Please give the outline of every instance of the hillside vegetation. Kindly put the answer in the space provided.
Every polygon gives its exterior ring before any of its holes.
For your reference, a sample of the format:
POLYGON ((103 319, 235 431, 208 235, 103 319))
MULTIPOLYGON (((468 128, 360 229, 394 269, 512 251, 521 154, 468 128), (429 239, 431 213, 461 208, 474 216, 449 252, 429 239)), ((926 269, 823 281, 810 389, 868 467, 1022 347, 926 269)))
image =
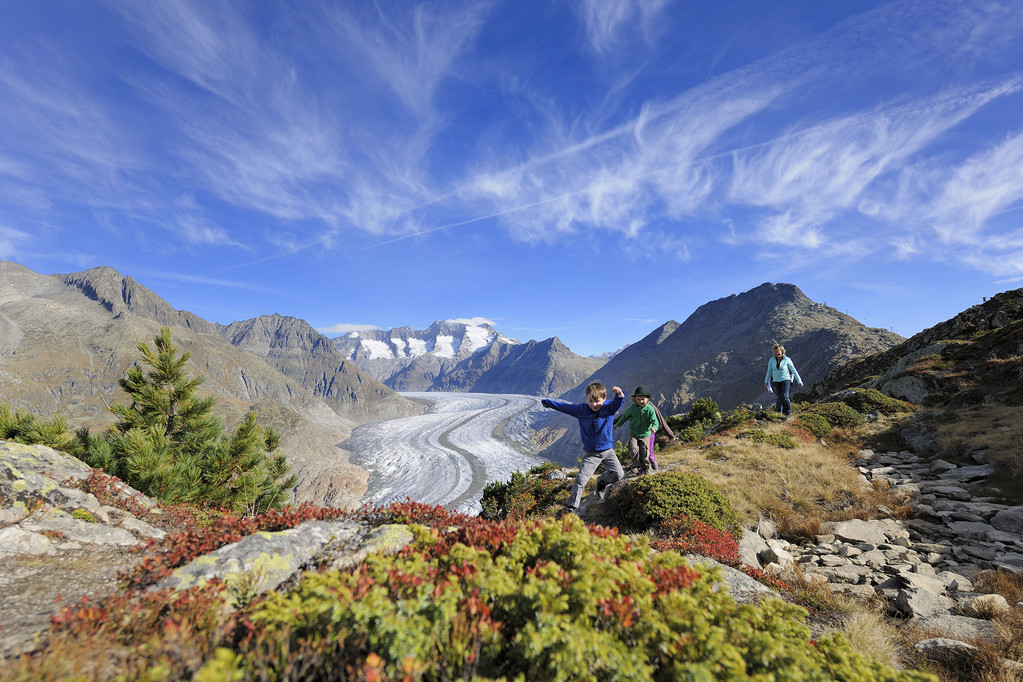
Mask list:
MULTIPOLYGON (((756 604, 740 604, 718 587, 719 570, 689 563, 682 554, 700 553, 738 567, 735 543, 743 521, 767 508, 780 518, 810 517, 802 497, 839 516, 863 514, 874 500, 855 499, 840 462, 798 425, 755 422, 744 412, 727 416, 710 442, 734 441, 708 449, 707 442, 662 450, 666 472, 633 480, 591 518, 602 523, 588 526, 573 517, 551 521, 542 503, 521 509, 503 519, 472 518, 412 503, 352 512, 306 506, 247 518, 204 512, 198 516, 174 514, 183 527, 125 579, 122 594, 70 607, 56 618, 47 641, 32 655, 10 663, 5 672, 12 679, 187 679, 758 679, 923 680, 929 675, 900 669, 899 657, 883 660, 860 642, 859 650, 839 628, 821 629, 821 614, 832 608, 815 596, 747 568, 750 574, 785 591, 787 599, 767 598, 756 604), (288 529, 310 519, 336 519, 346 516, 374 523, 409 523, 416 540, 396 557, 371 557, 349 570, 308 569, 297 583, 264 595, 247 592, 244 584, 215 582, 179 593, 147 590, 174 569, 247 533, 288 529), (774 455, 776 443, 733 437, 752 428, 776 434, 783 428, 800 440, 798 451, 826 470, 806 480, 791 478, 793 467, 774 455), (745 480, 745 496, 713 481, 719 477, 745 480), (792 494, 770 500, 769 489, 783 479, 792 494), (753 478, 763 481, 758 492, 748 489, 753 478)), ((546 492, 555 505, 567 492, 566 481, 546 492)), ((543 477, 524 476, 526 491, 543 477)))
MULTIPOLYGON (((923 368, 895 355, 868 359, 845 371, 811 403, 799 403, 790 421, 756 407, 739 407, 709 420, 681 415, 686 442, 664 444, 658 455, 661 471, 616 485, 603 504, 591 504, 582 518, 552 519, 572 484, 550 464, 487 487, 480 518, 410 503, 353 511, 306 506, 239 517, 227 511, 168 506, 161 520, 147 519, 177 532, 153 546, 116 595, 66 607, 33 653, 4 663, 0 676, 15 680, 60 679, 338 680, 561 679, 1012 680, 1016 669, 1001 662, 1023 656, 1023 619, 1016 608, 995 620, 1002 635, 994 642, 977 642, 976 652, 952 661, 924 661, 910 646, 924 634, 888 620, 881 605, 854 603, 796 579, 784 582, 740 564, 736 541, 760 519, 772 519, 785 539, 814 538, 824 521, 912 515, 911 503, 883 485, 863 486, 850 462, 862 447, 901 450, 906 433, 927 425, 933 454, 955 459, 985 446, 997 467, 992 485, 1005 500, 1020 503, 1010 482, 1019 479, 1014 454, 1023 440, 1023 409, 1015 403, 1023 346, 1018 313, 969 332, 969 338, 945 338, 959 352, 923 368), (370 556, 352 566, 330 570, 317 562, 275 591, 259 593, 259 575, 229 585, 219 581, 179 592, 149 589, 177 568, 249 533, 279 531, 312 519, 358 518, 363 524, 407 524, 415 539, 396 556, 370 556), (776 588, 779 596, 741 604, 719 587, 722 570, 686 560, 686 553, 711 557, 776 588), (884 389, 920 369, 948 391, 930 390, 920 406, 884 389)), ((59 439, 60 422, 38 422, 6 412, 4 437, 59 439)), ((978 587, 1001 594, 1013 605, 1023 600, 1023 580, 1000 572, 978 587)), ((915 336, 905 348, 910 354, 927 349, 915 336)))

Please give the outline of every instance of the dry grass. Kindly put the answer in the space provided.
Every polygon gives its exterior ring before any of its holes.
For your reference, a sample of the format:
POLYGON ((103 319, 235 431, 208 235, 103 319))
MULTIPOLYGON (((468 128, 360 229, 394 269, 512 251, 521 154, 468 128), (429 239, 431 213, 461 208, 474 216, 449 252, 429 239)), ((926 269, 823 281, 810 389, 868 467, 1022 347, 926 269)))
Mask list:
MULTIPOLYGON (((906 501, 889 490, 876 487, 864 487, 857 471, 849 465, 850 457, 859 449, 843 442, 847 437, 840 434, 828 445, 796 439, 796 449, 785 449, 724 434, 715 438, 719 446, 689 445, 668 448, 657 456, 662 463, 677 465, 700 474, 715 484, 729 499, 740 518, 749 525, 755 523, 759 515, 766 514, 778 522, 780 534, 787 537, 812 539, 822 522, 855 518, 876 518, 878 504, 893 509, 904 507, 906 501)), ((791 433, 787 423, 771 423, 762 425, 767 433, 791 433)))
POLYGON ((1023 498, 1023 458, 1018 457, 1023 448, 1023 407, 997 404, 964 408, 952 414, 948 420, 935 420, 936 444, 943 458, 962 463, 966 462, 969 455, 977 450, 987 450, 989 460, 996 472, 987 480, 992 493, 1000 495, 1013 504, 1023 498))
POLYGON ((841 633, 856 652, 895 667, 901 667, 903 663, 898 633, 896 627, 875 610, 862 609, 849 614, 840 627, 836 631, 841 633))

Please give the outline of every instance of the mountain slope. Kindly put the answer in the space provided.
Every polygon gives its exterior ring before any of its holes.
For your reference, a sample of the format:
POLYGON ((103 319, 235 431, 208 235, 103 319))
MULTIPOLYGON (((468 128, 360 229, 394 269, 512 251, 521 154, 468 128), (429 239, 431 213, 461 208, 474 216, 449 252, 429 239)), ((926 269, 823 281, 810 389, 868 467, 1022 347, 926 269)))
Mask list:
MULTIPOLYGON (((683 411, 696 399, 709 396, 724 410, 749 402, 773 403, 773 397, 764 392, 763 381, 773 344, 782 342, 806 385, 830 371, 860 356, 885 350, 902 341, 902 337, 883 329, 869 328, 837 310, 810 300, 795 285, 766 283, 746 292, 703 304, 682 323, 668 322, 638 342, 627 346, 598 371, 562 396, 569 402, 582 402, 584 385, 596 379, 608 386, 619 385, 629 396, 637 385, 646 385, 654 401, 666 416, 683 411)), ((579 437, 569 422, 552 415, 536 434, 546 456, 565 461, 575 457, 579 437)), ((615 437, 627 437, 621 428, 615 437)))
POLYGON ((375 421, 420 413, 422 409, 364 373, 350 361, 345 359, 331 340, 314 329, 305 320, 274 314, 236 322, 229 325, 215 325, 219 335, 233 345, 265 360, 268 364, 322 398, 339 414, 357 419, 370 417, 375 421))
POLYGON ((629 393, 638 384, 645 384, 653 395, 653 399, 665 413, 681 412, 696 398, 711 397, 724 409, 730 409, 741 403, 768 399, 762 385, 773 343, 782 343, 806 384, 856 357, 888 349, 904 339, 886 330, 866 327, 847 315, 809 299, 795 285, 766 283, 747 292, 709 302, 701 306, 679 326, 669 322, 639 342, 628 346, 599 370, 599 378, 609 385, 617 383, 629 393))
POLYGON ((845 388, 859 386, 878 389, 884 393, 913 403, 963 405, 1003 402, 1011 406, 1023 404, 1023 288, 1001 293, 911 337, 893 348, 861 358, 833 370, 811 387, 809 394, 816 400, 845 388))
POLYGON ((468 358, 438 380, 435 384, 439 390, 465 390, 482 393, 512 393, 545 396, 555 395, 576 384, 604 364, 603 360, 578 356, 572 353, 558 338, 554 337, 543 341, 530 341, 524 344, 499 346, 491 345, 486 352, 481 351, 468 358))
POLYGON ((105 267, 70 274, 45 276, 10 261, 0 261, 0 402, 43 416, 66 414, 73 426, 101 427, 113 420, 107 406, 126 397, 116 382, 139 357, 137 346, 141 341, 151 345, 161 326, 170 326, 178 349, 192 354, 187 369, 206 378, 200 392, 217 395, 217 413, 230 428, 250 410, 256 410, 262 422, 275 428, 283 435, 281 448, 299 478, 295 499, 342 505, 356 503, 366 491, 368 473, 348 463, 347 454, 335 446, 349 436, 354 421, 339 415, 322 400, 262 360, 229 344, 216 333, 215 325, 184 311, 178 311, 134 280, 105 267))

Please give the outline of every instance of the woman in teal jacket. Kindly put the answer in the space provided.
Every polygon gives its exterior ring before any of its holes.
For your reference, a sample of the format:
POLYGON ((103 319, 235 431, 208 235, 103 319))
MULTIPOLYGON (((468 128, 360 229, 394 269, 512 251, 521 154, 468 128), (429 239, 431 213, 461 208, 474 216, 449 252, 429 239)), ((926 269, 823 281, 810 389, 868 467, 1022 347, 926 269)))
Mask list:
POLYGON ((785 347, 776 343, 773 347, 773 358, 768 361, 767 373, 765 377, 765 387, 769 393, 773 391, 776 396, 776 411, 781 412, 787 417, 791 415, 790 388, 793 380, 802 388, 803 383, 791 360, 785 354, 785 347))

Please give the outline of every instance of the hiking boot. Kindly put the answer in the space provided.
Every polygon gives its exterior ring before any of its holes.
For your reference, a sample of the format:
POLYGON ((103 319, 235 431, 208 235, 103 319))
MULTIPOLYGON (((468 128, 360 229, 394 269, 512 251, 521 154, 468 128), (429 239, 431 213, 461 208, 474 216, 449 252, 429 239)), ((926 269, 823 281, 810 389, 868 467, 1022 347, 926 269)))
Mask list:
POLYGON ((575 514, 576 510, 570 507, 564 507, 555 514, 555 519, 560 520, 566 516, 571 514, 575 514))

